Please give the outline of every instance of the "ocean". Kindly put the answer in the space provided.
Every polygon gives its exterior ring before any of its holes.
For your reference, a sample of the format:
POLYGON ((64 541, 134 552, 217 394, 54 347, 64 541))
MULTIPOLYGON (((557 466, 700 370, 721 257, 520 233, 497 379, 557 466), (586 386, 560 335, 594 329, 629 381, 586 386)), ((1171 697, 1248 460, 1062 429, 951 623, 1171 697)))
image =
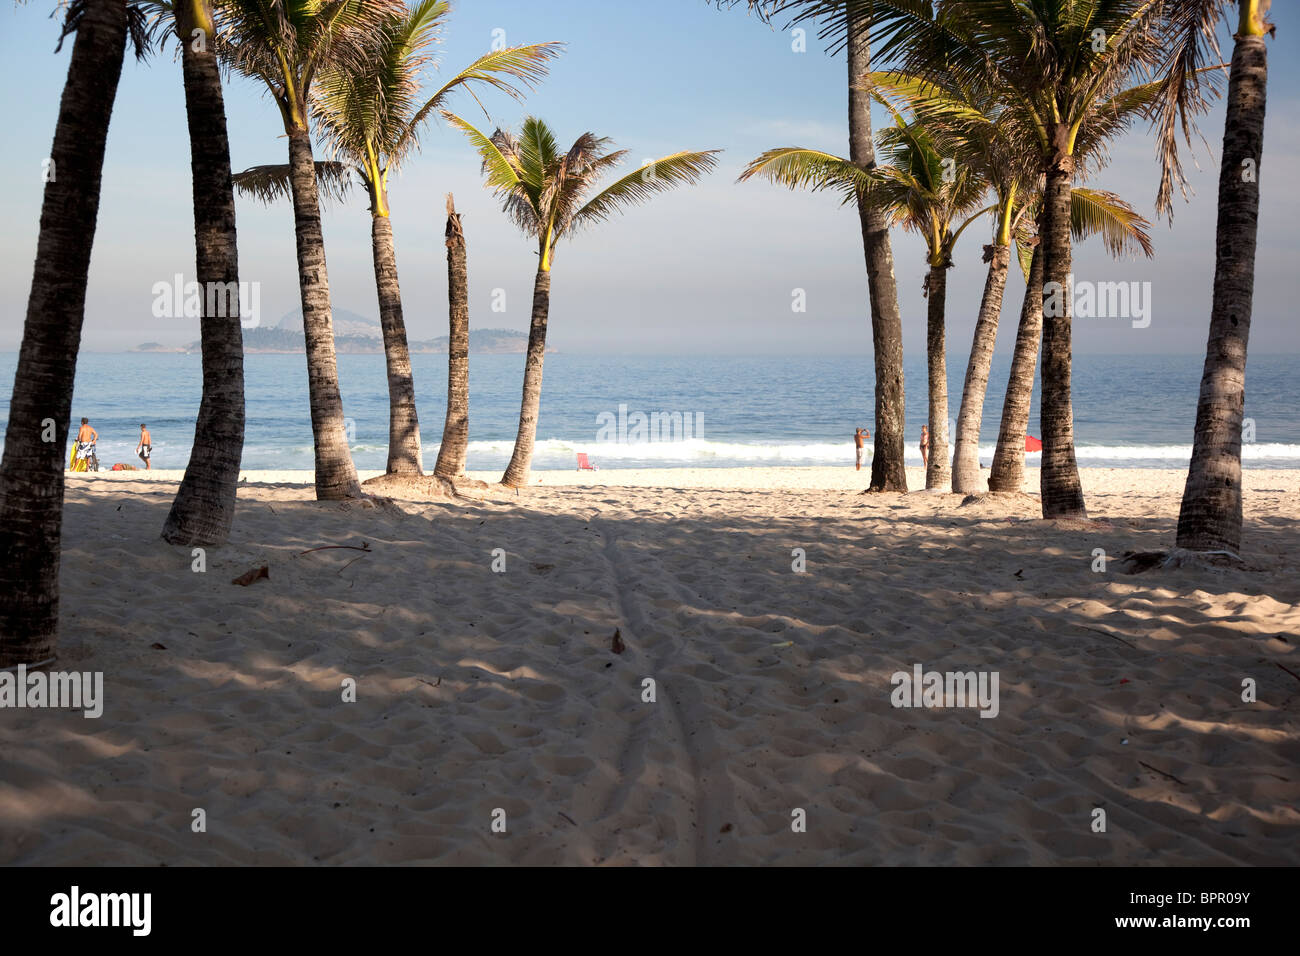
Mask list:
MULTIPOLYGON (((534 469, 573 470, 579 451, 606 468, 853 465, 852 431, 857 426, 873 429, 873 364, 870 356, 825 358, 596 356, 560 353, 547 356, 534 469)), ((1077 355, 1074 360, 1073 391, 1077 453, 1081 466, 1183 468, 1189 459, 1202 359, 1199 355, 1139 356, 1077 355)), ((100 434, 100 461, 133 463, 140 422, 150 425, 156 468, 183 468, 188 459, 202 384, 199 355, 85 353, 79 359, 72 416, 89 418, 100 434)), ((313 462, 304 355, 257 354, 246 356, 247 431, 242 466, 247 469, 312 469, 313 462)), ((1300 399, 1295 356, 1257 354, 1248 361, 1246 412, 1248 424, 1242 464, 1258 468, 1300 468, 1300 399)), ((517 427, 523 355, 471 355, 469 470, 497 471, 507 464, 517 427)), ((355 463, 362 470, 382 470, 386 462, 387 390, 383 355, 340 355, 338 371, 355 463)), ((446 356, 424 354, 412 356, 426 465, 432 469, 445 415, 446 356)), ((919 465, 918 433, 927 416, 925 356, 914 355, 905 364, 908 463, 919 465)), ((995 358, 981 432, 981 460, 987 466, 994 451, 1010 356, 995 358)), ((6 426, 17 353, 0 354, 0 431, 6 426)), ((966 362, 953 351, 949 357, 950 419, 957 417, 966 362)), ((1029 434, 1039 434, 1037 388, 1029 434)))

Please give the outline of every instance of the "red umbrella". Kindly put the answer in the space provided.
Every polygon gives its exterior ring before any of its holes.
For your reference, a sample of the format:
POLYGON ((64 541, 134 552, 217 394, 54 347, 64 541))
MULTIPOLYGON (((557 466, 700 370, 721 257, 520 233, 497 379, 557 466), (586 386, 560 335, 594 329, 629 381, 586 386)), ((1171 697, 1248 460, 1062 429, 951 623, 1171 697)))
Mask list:
POLYGON ((1041 451, 1042 447, 1042 443, 1041 440, 1032 436, 1026 436, 1025 445, 1026 452, 1041 451))

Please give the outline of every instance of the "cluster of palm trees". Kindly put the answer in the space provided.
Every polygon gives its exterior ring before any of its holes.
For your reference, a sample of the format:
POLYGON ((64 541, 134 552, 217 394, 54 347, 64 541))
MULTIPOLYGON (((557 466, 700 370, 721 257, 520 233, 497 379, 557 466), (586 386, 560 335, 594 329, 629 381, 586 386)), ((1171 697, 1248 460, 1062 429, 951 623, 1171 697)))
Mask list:
MULTIPOLYGON (((423 462, 390 215, 388 179, 416 149, 427 122, 442 117, 469 135, 509 218, 540 242, 538 269, 517 443, 503 482, 516 487, 528 481, 538 415, 552 259, 558 239, 675 186, 694 182, 715 166, 714 151, 676 153, 647 164, 597 191, 601 178, 627 155, 589 132, 563 152, 546 123, 529 116, 518 138, 498 129, 490 139, 444 107, 455 90, 494 89, 517 99, 546 76, 563 44, 550 42, 491 50, 429 94, 421 88, 431 49, 451 8, 447 0, 148 0, 73 0, 63 34, 76 36, 51 157, 60 172, 46 186, 35 270, 0 478, 0 589, 0 667, 45 661, 53 655, 58 623, 58 576, 64 479, 62 467, 107 132, 128 35, 140 56, 155 42, 175 38, 181 57, 191 149, 197 280, 201 288, 239 288, 234 190, 269 201, 288 197, 293 208, 318 498, 324 500, 362 495, 347 439, 338 380, 327 265, 321 226, 321 195, 343 198, 354 174, 369 196, 374 266, 390 396, 388 475, 420 475, 423 462), (232 174, 221 78, 222 67, 262 84, 279 109, 288 145, 288 161, 232 174), (317 162, 314 138, 331 156, 317 162)), ((172 545, 214 545, 227 540, 233 517, 244 430, 243 347, 239 313, 216 308, 207 295, 201 320, 203 390, 193 451, 161 535, 172 545)), ((447 200, 450 350, 447 417, 435 474, 453 479, 464 473, 468 436, 468 293, 465 236, 450 194, 447 200)))
MULTIPOLYGON (((498 129, 490 137, 444 107, 456 89, 491 88, 516 98, 546 76, 560 45, 541 43, 488 52, 427 96, 421 86, 430 48, 449 10, 442 0, 72 0, 63 36, 76 35, 51 153, 59 172, 45 186, 36 259, 0 474, 0 667, 50 660, 57 635, 63 462, 107 132, 128 40, 140 56, 153 41, 171 34, 180 47, 191 150, 197 279, 202 287, 238 287, 234 191, 292 201, 319 499, 361 494, 345 433, 320 214, 321 194, 342 196, 353 174, 366 189, 390 396, 389 473, 419 474, 423 464, 390 217, 388 176, 413 154, 425 123, 439 117, 468 137, 507 216, 537 243, 537 266, 518 434, 504 484, 528 481, 539 408, 553 262, 558 240, 676 186, 695 182, 716 166, 715 150, 673 153, 598 187, 626 153, 588 132, 565 150, 545 122, 529 116, 517 134, 498 129), (222 67, 263 84, 281 112, 289 161, 232 175, 221 80, 222 67), (332 155, 318 163, 312 136, 332 155)), ((832 49, 848 50, 849 157, 800 148, 769 150, 743 172, 790 186, 837 190, 858 208, 869 287, 876 379, 876 435, 870 489, 905 492, 902 327, 889 233, 897 224, 926 238, 931 459, 926 487, 980 490, 977 442, 993 346, 1013 248, 1028 279, 989 488, 1019 491, 1037 352, 1042 351, 1043 516, 1086 515, 1074 452, 1069 308, 1050 308, 1047 287, 1067 282, 1073 241, 1098 233, 1112 252, 1151 251, 1146 221, 1114 194, 1079 185, 1104 166, 1106 144, 1140 118, 1154 124, 1161 170, 1156 209, 1169 215, 1182 175, 1177 149, 1217 77, 1215 33, 1229 0, 712 0, 794 23, 818 22, 832 49), (946 276, 958 237, 989 215, 988 273, 964 383, 950 477, 945 345, 946 276), (894 124, 873 137, 871 102, 887 106, 894 124), (872 50, 889 69, 872 70, 872 50)), ((1180 548, 1236 552, 1242 535, 1240 447, 1266 85, 1267 0, 1241 0, 1228 86, 1211 324, 1190 469, 1178 529, 1180 548)), ((174 545, 220 544, 231 528, 244 428, 243 355, 239 315, 207 313, 201 317, 203 391, 192 455, 162 533, 174 545)), ((465 233, 448 195, 446 235, 451 338, 447 416, 436 473, 453 478, 464 470, 468 407, 468 299, 465 233)))
MULTIPOLYGON (((751 162, 741 179, 759 176, 792 187, 836 190, 859 207, 867 266, 876 364, 876 440, 871 489, 904 491, 901 325, 887 228, 893 223, 923 234, 927 249, 930 462, 927 489, 949 482, 943 281, 955 240, 974 219, 992 214, 992 242, 984 248, 989 268, 963 388, 951 477, 954 492, 982 492, 977 451, 982 409, 1012 243, 1016 244, 1027 285, 989 489, 1021 491, 1029 404, 1041 338, 1042 513, 1045 518, 1087 517, 1074 449, 1071 391, 1071 303, 1059 297, 1070 275, 1072 242, 1099 233, 1112 253, 1152 249, 1145 220, 1115 194, 1079 186, 1104 166, 1108 143, 1141 119, 1154 128, 1160 170, 1156 210, 1172 218, 1174 191, 1183 187, 1179 138, 1190 138, 1222 75, 1216 29, 1232 13, 1230 0, 742 0, 768 22, 819 23, 831 50, 848 49, 850 157, 794 147, 772 150, 751 162), (872 99, 889 107, 895 125, 872 139, 870 108, 872 99), (871 50, 889 69, 871 70, 871 50)), ((1267 71, 1265 45, 1269 0, 1238 0, 1220 180, 1214 297, 1192 458, 1178 529, 1179 548, 1236 553, 1241 542, 1241 427, 1255 247, 1267 71)))

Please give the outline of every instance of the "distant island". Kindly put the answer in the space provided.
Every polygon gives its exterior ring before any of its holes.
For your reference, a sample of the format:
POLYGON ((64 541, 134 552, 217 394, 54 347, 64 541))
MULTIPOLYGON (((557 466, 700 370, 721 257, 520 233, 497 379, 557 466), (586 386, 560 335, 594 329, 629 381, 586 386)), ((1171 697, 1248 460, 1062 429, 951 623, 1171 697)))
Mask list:
MULTIPOLYGON (((251 354, 301 354, 306 352, 301 310, 287 313, 274 327, 243 329, 244 352, 251 354)), ((335 347, 338 354, 384 354, 382 331, 378 321, 342 309, 334 311, 335 347)), ((523 354, 527 351, 528 334, 508 329, 475 329, 470 332, 470 351, 479 354, 523 354)), ((147 353, 196 354, 201 352, 201 343, 196 341, 185 345, 166 345, 155 342, 143 343, 130 351, 147 353)), ((409 351, 413 354, 447 354, 449 345, 449 336, 442 336, 434 339, 408 342, 409 351)))

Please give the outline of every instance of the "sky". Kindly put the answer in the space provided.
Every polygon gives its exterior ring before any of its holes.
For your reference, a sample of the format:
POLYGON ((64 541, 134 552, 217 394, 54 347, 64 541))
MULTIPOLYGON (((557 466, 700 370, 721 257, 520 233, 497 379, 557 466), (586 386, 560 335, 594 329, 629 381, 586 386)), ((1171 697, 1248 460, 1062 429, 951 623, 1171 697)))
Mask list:
MULTIPOLYGON (((702 183, 675 191, 560 244, 555 260, 548 343, 561 351, 594 354, 871 354, 867 284, 856 212, 829 194, 796 193, 762 182, 735 183, 746 163, 767 148, 796 145, 847 153, 847 99, 844 54, 830 57, 810 30, 803 52, 793 33, 700 0, 663 0, 650 6, 633 0, 462 0, 454 5, 438 51, 441 73, 453 72, 488 50, 501 30, 508 45, 554 40, 568 44, 548 79, 521 104, 497 93, 481 96, 490 118, 463 94, 450 105, 481 129, 514 128, 530 113, 546 119, 564 145, 590 130, 630 150, 629 165, 683 149, 723 149, 720 167, 702 183)), ((154 284, 194 270, 189 154, 180 66, 169 48, 142 63, 126 60, 110 132, 83 336, 88 351, 123 351, 144 342, 180 344, 198 340, 198 320, 153 317, 154 284)), ((1150 318, 1075 318, 1074 346, 1079 353, 1203 353, 1212 291, 1219 145, 1223 128, 1222 102, 1204 118, 1189 168, 1194 196, 1176 207, 1172 228, 1153 213, 1158 174, 1153 141, 1144 125, 1114 144, 1110 165, 1089 184, 1121 193, 1154 222, 1155 260, 1115 260, 1094 240, 1075 247, 1075 282, 1141 282, 1150 318)), ((453 191, 467 235, 472 327, 527 330, 537 246, 511 225, 482 183, 476 156, 461 133, 432 124, 421 148, 392 179, 390 200, 406 324, 413 341, 447 334, 444 194, 453 191)), ((51 0, 0 9, 0 176, 7 186, 0 194, 0 351, 18 348, 36 247, 43 178, 71 46, 55 54, 58 31, 51 0)), ((1300 0, 1273 5, 1278 36, 1269 43, 1270 77, 1251 349, 1300 354, 1300 327, 1290 310, 1300 291, 1300 198, 1293 171, 1300 169, 1300 19, 1291 19, 1300 0)), ((237 202, 241 280, 260 283, 260 324, 272 325, 298 305, 293 223, 288 202, 268 208, 242 197, 237 202)), ((333 305, 373 318, 377 312, 365 191, 354 189, 350 199, 325 209, 324 228, 333 305)), ((275 104, 252 81, 234 76, 225 89, 233 169, 287 161, 287 143, 275 104)), ((968 352, 986 271, 980 259, 991 228, 976 224, 962 236, 949 277, 947 306, 949 363, 968 352)), ((924 246, 918 236, 893 231, 905 351, 925 351, 924 246)), ((997 351, 1011 351, 1024 283, 1012 268, 997 351)))

